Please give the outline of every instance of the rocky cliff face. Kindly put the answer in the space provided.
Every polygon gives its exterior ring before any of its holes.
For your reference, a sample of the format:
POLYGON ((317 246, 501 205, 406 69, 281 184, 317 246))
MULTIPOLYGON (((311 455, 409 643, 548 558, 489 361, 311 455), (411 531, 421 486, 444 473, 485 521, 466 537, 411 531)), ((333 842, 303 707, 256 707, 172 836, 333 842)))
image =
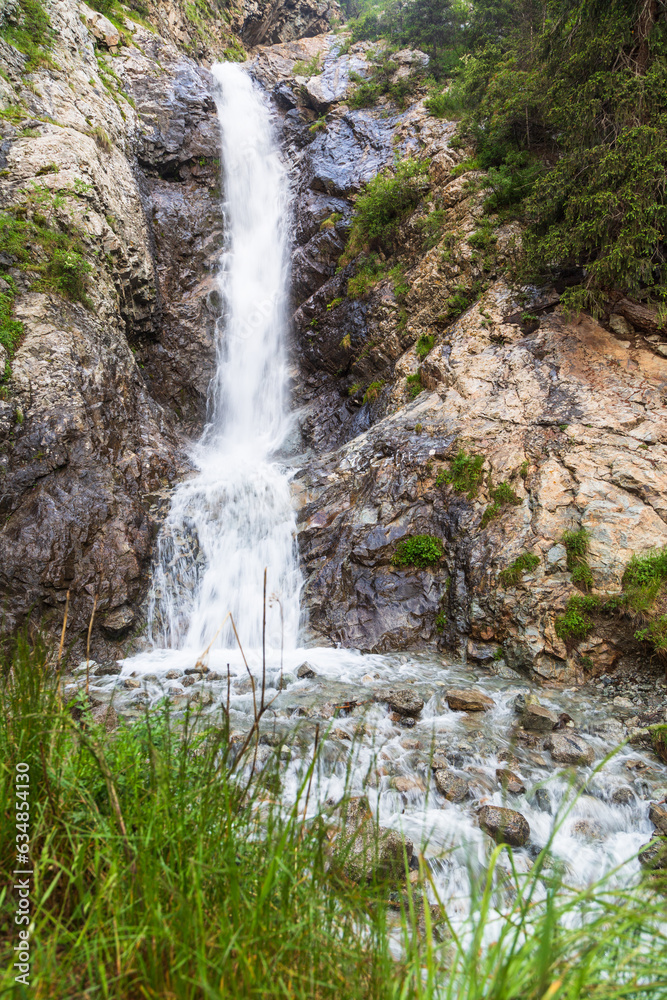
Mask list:
MULTIPOLYGON (((667 544, 667 480, 665 469, 667 346, 648 312, 621 299, 601 321, 563 315, 557 289, 511 291, 503 279, 517 234, 513 226, 484 223, 475 174, 451 170, 461 158, 448 146, 453 127, 428 116, 420 99, 401 112, 386 99, 367 111, 349 109, 350 69, 364 73, 368 46, 360 45, 343 54, 332 37, 259 51, 254 68, 282 110, 285 147, 296 168, 296 246, 294 254, 295 391, 308 458, 294 480, 311 638, 374 651, 443 643, 477 660, 497 664, 500 653, 508 664, 550 681, 581 679, 584 667, 598 672, 643 654, 629 623, 602 621, 575 651, 556 635, 555 622, 576 590, 562 537, 570 530, 588 532, 588 587, 599 593, 616 593, 631 555, 667 544), (357 298, 345 295, 352 268, 336 268, 347 238, 354 198, 364 183, 393 160, 411 155, 429 163, 423 199, 401 228, 399 253, 386 267, 400 265, 400 291, 390 273, 357 298), (398 542, 422 533, 444 539, 444 556, 431 568, 392 565, 398 542), (456 481, 454 459, 462 454, 479 467, 475 487, 456 481), (294 58, 302 65, 318 55, 322 72, 307 79, 292 77, 294 58), (518 558, 527 568, 508 574, 518 558), (435 238, 428 225, 438 211, 435 238)), ((398 74, 409 72, 420 54, 394 55, 398 74)))
MULTIPOLYGON (((601 320, 568 318, 560 311, 558 289, 512 291, 504 279, 517 235, 512 225, 484 223, 476 176, 456 168, 462 157, 450 148, 453 126, 428 115, 419 85, 404 110, 383 97, 375 107, 354 110, 348 102, 355 74, 368 75, 373 47, 321 32, 337 11, 331 3, 246 4, 202 29, 180 3, 148 4, 157 33, 130 21, 125 35, 83 4, 62 0, 49 8, 56 35, 51 64, 27 73, 25 57, 1 41, 3 107, 0 206, 15 221, 40 217, 46 228, 73 233, 92 269, 83 301, 71 301, 45 279, 50 266, 42 246, 28 269, 6 249, 0 257, 3 288, 23 329, 0 391, 0 585, 8 630, 28 617, 60 623, 68 591, 70 636, 84 634, 96 600, 95 643, 124 643, 139 627, 155 533, 172 483, 189 472, 185 442, 203 423, 219 308, 215 269, 223 238, 217 122, 207 61, 258 43, 248 67, 270 95, 294 184, 293 321, 293 392, 299 427, 294 485, 310 638, 373 650, 444 644, 490 664, 499 647, 506 662, 548 680, 577 679, 585 663, 600 670, 642 653, 629 628, 603 620, 576 653, 557 636, 554 622, 575 590, 562 537, 567 530, 587 529, 592 586, 599 592, 617 592, 630 555, 667 543, 665 465, 667 344, 649 311, 619 298, 601 320), (358 193, 380 170, 409 155, 428 164, 418 205, 401 223, 399 248, 362 295, 347 295, 354 266, 339 267, 358 193), (393 565, 397 543, 420 533, 444 540, 443 557, 429 568, 393 565), (478 470, 472 486, 452 473, 461 454, 478 470), (522 571, 503 573, 525 555, 533 556, 522 571)), ((395 55, 397 81, 427 60, 421 52, 395 55)))
MULTIPOLYGON (((84 634, 96 601, 94 642, 125 640, 136 627, 147 583, 154 536, 171 482, 188 474, 185 436, 201 430, 214 356, 214 333, 220 307, 214 272, 222 243, 218 125, 207 58, 244 58, 241 36, 247 20, 260 30, 266 10, 233 6, 205 22, 181 2, 147 3, 149 26, 126 19, 124 30, 76 0, 46 4, 54 32, 52 50, 37 68, 28 65, 28 58, 0 38, 2 130, 0 193, 3 224, 2 285, 14 324, 23 324, 14 350, 0 344, 0 366, 6 373, 0 389, 0 590, 4 608, 3 630, 11 630, 28 617, 58 628, 69 592, 69 633, 84 634), (53 245, 59 239, 77 249, 73 258, 58 257, 59 278, 85 279, 85 294, 69 295, 66 280, 55 281, 53 245), (10 243, 25 222, 43 237, 21 260, 10 243)), ((312 29, 326 27, 326 10, 304 4, 272 6, 272 37, 292 37, 307 18, 312 29)))

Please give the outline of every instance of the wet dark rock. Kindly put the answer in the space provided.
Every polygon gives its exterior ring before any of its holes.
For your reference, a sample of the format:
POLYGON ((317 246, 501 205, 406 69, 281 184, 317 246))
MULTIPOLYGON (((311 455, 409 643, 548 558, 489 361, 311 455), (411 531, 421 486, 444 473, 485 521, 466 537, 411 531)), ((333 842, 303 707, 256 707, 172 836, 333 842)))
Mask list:
POLYGON ((138 689, 141 687, 141 683, 137 680, 133 678, 129 677, 124 680, 123 685, 127 689, 131 689, 129 690, 138 689))
POLYGON ((171 680, 177 679, 183 676, 183 672, 177 669, 172 669, 167 671, 165 675, 166 679, 171 680))
POLYGON ((492 708, 495 704, 493 699, 476 689, 451 689, 446 692, 446 698, 449 708, 454 711, 471 712, 485 712, 492 708))
POLYGON ((554 733, 546 738, 544 742, 544 749, 549 750, 553 761, 560 763, 588 765, 594 760, 595 754, 594 749, 580 737, 574 734, 554 733))
POLYGON ((530 827, 528 822, 521 813, 510 809, 494 806, 483 806, 477 814, 480 825, 497 843, 503 843, 519 847, 525 845, 530 836, 530 827))
POLYGON ((653 837, 648 844, 641 848, 639 852, 639 860, 641 865, 650 870, 662 870, 667 869, 667 837, 661 836, 659 837, 653 837))
POLYGON ((269 3, 265 3, 260 0, 246 0, 243 6, 244 17, 242 32, 243 41, 248 46, 268 45, 316 36, 328 31, 334 18, 340 18, 340 9, 335 0, 273 0, 269 3))
POLYGON ((376 835, 374 826, 368 823, 347 849, 349 853, 344 863, 344 874, 354 882, 381 881, 392 881, 404 879, 406 874, 406 860, 409 864, 413 854, 413 843, 394 830, 379 828, 376 835))
POLYGON ((115 663, 109 663, 107 664, 103 664, 97 667, 95 671, 95 676, 112 676, 119 675, 122 670, 122 665, 115 663))
POLYGON ((497 768, 495 774, 503 789, 513 794, 523 794, 526 790, 522 779, 512 771, 506 768, 497 768))
MULTIPOLYGON (((636 796, 632 789, 628 786, 622 786, 612 791, 611 800, 615 805, 630 805, 634 804, 636 800, 636 796)), ((663 832, 667 833, 667 829, 663 832)))
POLYGON ((521 721, 523 726, 528 730, 546 732, 554 730, 558 723, 558 718, 557 714, 543 706, 536 700, 527 700, 521 715, 521 721))
POLYGON ((547 789, 543 787, 538 787, 531 790, 528 795, 529 801, 534 801, 537 805, 539 809, 551 815, 553 810, 552 807, 551 797, 547 789))
POLYGON ((421 712, 424 706, 424 701, 420 696, 410 689, 389 689, 376 692, 374 695, 374 700, 388 704, 390 708, 400 716, 416 716, 421 712))
POLYGON ((462 801, 468 796, 469 790, 469 785, 467 781, 448 770, 439 769, 434 771, 434 777, 437 789, 447 800, 458 803, 462 801))
POLYGON ((190 675, 183 678, 181 682, 184 687, 188 687, 194 685, 196 681, 196 677, 190 675))
POLYGON ((649 817, 657 832, 663 835, 667 835, 667 803, 651 803, 649 807, 649 817))
POLYGON ((296 669, 296 677, 299 679, 309 679, 313 678, 317 676, 315 671, 308 662, 304 662, 296 669))

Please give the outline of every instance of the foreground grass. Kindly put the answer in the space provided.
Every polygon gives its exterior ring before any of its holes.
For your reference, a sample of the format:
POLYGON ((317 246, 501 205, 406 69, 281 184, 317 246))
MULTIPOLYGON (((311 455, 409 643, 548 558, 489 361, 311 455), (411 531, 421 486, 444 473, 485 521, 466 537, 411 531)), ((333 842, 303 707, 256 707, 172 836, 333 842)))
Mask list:
POLYGON ((626 894, 601 885, 583 893, 566 893, 554 880, 544 897, 540 858, 528 879, 509 872, 504 892, 509 915, 489 936, 497 881, 491 872, 502 850, 493 853, 489 873, 480 883, 475 915, 464 937, 447 928, 446 908, 422 906, 422 890, 405 894, 394 936, 403 957, 391 958, 386 885, 355 886, 331 870, 329 824, 322 815, 304 824, 311 772, 307 768, 294 808, 279 809, 278 798, 282 764, 279 752, 249 779, 230 754, 226 719, 204 731, 192 716, 176 722, 165 709, 147 713, 144 720, 109 736, 86 715, 61 706, 49 651, 24 639, 5 658, 0 694, 0 779, 2 783, 0 926, 4 972, 0 973, 0 993, 14 997, 194 1000, 198 998, 408 999, 415 998, 526 1000, 641 998, 667 996, 667 941, 662 925, 665 899, 648 886, 626 894), (15 942, 13 878, 15 863, 14 779, 17 762, 30 763, 31 854, 34 870, 31 986, 16 985, 9 957, 15 942), (430 932, 434 920, 446 924, 443 944, 430 932), (574 917, 584 909, 589 913, 583 929, 574 917))

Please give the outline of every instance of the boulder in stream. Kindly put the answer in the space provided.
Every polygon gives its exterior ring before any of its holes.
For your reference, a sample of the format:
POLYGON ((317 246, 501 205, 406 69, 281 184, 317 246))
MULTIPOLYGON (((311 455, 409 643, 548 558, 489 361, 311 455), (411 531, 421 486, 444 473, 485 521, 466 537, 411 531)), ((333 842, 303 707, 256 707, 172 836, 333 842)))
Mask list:
POLYGON ((549 750, 553 761, 560 763, 589 765, 593 761, 595 754, 593 748, 579 736, 574 734, 558 732, 550 735, 544 740, 544 749, 549 750))
POLYGON ((496 768, 496 777, 500 783, 503 789, 513 794, 522 794, 526 791, 525 786, 521 778, 511 770, 506 768, 496 768))
POLYGON ((476 689, 451 689, 446 692, 446 699, 450 709, 454 711, 477 712, 484 712, 495 706, 493 699, 476 689))
POLYGON ((375 701, 383 702, 387 703, 392 710, 400 716, 406 716, 413 717, 418 715, 422 710, 424 706, 424 700, 412 690, 408 689, 386 689, 376 693, 374 697, 375 701))
POLYGON ((478 813, 478 817, 481 828, 497 842, 519 847, 525 845, 530 836, 530 827, 528 822, 520 812, 505 808, 494 806, 483 806, 478 813))
POLYGON ((663 836, 654 836, 645 846, 640 849, 638 857, 641 865, 645 868, 652 870, 662 870, 667 869, 667 837, 663 836))
POLYGON ((310 679, 316 677, 316 672, 308 662, 304 661, 296 670, 296 677, 299 679, 310 679))
POLYGON ((555 713, 538 703, 527 703, 521 718, 522 723, 525 728, 529 730, 547 732, 553 731, 559 721, 558 717, 555 713))
POLYGON ((651 803, 649 809, 649 817, 657 832, 663 835, 667 835, 667 803, 664 802, 660 803, 651 803))
POLYGON ((455 802, 461 802, 468 796, 469 786, 468 782, 464 779, 445 769, 439 769, 434 772, 434 776, 437 789, 448 801, 455 802))

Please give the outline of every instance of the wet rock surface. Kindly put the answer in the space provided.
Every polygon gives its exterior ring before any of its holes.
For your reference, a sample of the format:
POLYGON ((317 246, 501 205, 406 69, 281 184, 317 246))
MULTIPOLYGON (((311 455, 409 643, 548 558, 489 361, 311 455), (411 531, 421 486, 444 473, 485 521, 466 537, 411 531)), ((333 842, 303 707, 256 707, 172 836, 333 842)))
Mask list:
POLYGON ((493 699, 486 695, 482 692, 474 689, 451 689, 446 692, 446 697, 447 703, 452 711, 473 712, 484 712, 492 708, 494 704, 493 699))
POLYGON ((492 806, 483 806, 478 813, 479 825, 498 843, 503 843, 518 847, 525 845, 530 836, 530 827, 524 816, 517 811, 505 808, 492 806))
POLYGON ((594 749, 580 737, 574 734, 554 733, 546 738, 544 742, 544 748, 550 752, 553 760, 559 763, 588 765, 594 760, 595 754, 594 749))

